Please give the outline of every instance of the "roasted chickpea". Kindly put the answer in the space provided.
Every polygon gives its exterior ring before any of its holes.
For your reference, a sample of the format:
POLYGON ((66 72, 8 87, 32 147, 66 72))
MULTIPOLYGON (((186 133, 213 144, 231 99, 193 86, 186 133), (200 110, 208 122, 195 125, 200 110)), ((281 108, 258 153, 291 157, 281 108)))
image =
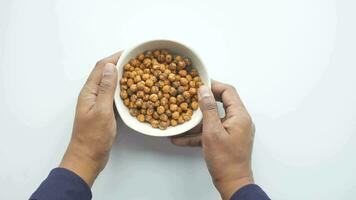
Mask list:
POLYGON ((158 99, 158 98, 157 94, 152 94, 150 95, 150 99, 152 102, 156 102, 158 99))
POLYGON ((158 128, 159 124, 159 121, 155 119, 153 120, 151 120, 151 126, 154 128, 158 128))
POLYGON ((172 113, 172 118, 177 120, 178 119, 180 115, 178 111, 176 111, 172 113))
POLYGON ((169 85, 165 85, 162 87, 162 91, 165 93, 169 93, 171 88, 169 85))
MULTIPOLYGON (((183 92, 183 96, 187 101, 191 96, 190 92, 186 91, 183 92)), ((194 87, 194 89, 195 89, 195 88, 194 87)))
POLYGON ((143 114, 139 114, 138 116, 137 114, 137 118, 140 122, 144 122, 145 120, 145 116, 143 114))
POLYGON ((145 95, 146 94, 142 91, 138 91, 136 94, 138 98, 142 98, 143 99, 145 95))
POLYGON ((159 114, 163 114, 165 112, 165 108, 162 106, 158 106, 157 109, 157 113, 159 114))
MULTIPOLYGON (((175 74, 171 73, 168 75, 168 80, 173 81, 175 81, 175 74)), ((127 83, 127 78, 126 81, 127 83)))
POLYGON ((172 61, 172 55, 168 54, 167 56, 166 54, 165 60, 167 63, 171 63, 172 61))
POLYGON ((184 77, 188 75, 186 74, 188 74, 186 70, 181 70, 178 72, 181 77, 184 77))
POLYGON ((192 102, 191 103, 191 107, 193 110, 197 110, 199 106, 198 102, 194 101, 192 102))
POLYGON ((170 109, 172 112, 177 111, 178 107, 178 105, 176 104, 170 104, 170 109))
POLYGON ((170 95, 175 96, 178 94, 177 89, 173 87, 170 88, 170 93, 169 91, 170 95))
POLYGON ((149 79, 145 81, 146 86, 151 87, 155 84, 154 83, 152 79, 149 79))
POLYGON ((176 63, 173 63, 173 62, 169 64, 168 68, 172 71, 176 71, 177 67, 176 63))
POLYGON ((134 83, 133 79, 129 78, 127 81, 127 86, 130 87, 133 83, 134 85, 134 83))
POLYGON ((152 86, 151 89, 151 93, 156 94, 159 92, 159 88, 156 86, 152 86))
POLYGON ((137 109, 133 108, 129 110, 129 112, 132 116, 136 117, 139 113, 139 111, 137 109))
POLYGON ((158 129, 165 130, 168 126, 168 122, 166 121, 160 121, 158 127, 160 128, 158 129))
POLYGON ((173 119, 171 119, 170 124, 173 126, 177 126, 178 124, 177 120, 173 119))
POLYGON ((188 104, 185 102, 184 102, 180 104, 180 108, 184 111, 186 111, 188 108, 188 104))
POLYGON ((123 100, 124 99, 128 98, 128 94, 127 91, 123 90, 121 91, 120 92, 120 96, 123 100))
POLYGON ((168 116, 165 114, 161 114, 160 116, 160 120, 163 121, 167 121, 168 120, 168 116))
POLYGON ((137 83, 137 89, 139 90, 143 90, 145 86, 145 82, 143 81, 141 81, 137 83))
POLYGON ((185 78, 181 78, 180 80, 180 84, 183 86, 187 86, 188 84, 188 80, 185 78))
POLYGON ((177 102, 180 103, 184 102, 184 98, 183 95, 177 95, 177 102))
POLYGON ((178 124, 183 124, 185 122, 183 117, 181 116, 179 116, 178 120, 178 124))
POLYGON ((192 117, 186 114, 183 114, 182 116, 184 120, 185 121, 189 121, 191 118, 192 117))
POLYGON ((176 97, 170 97, 169 99, 169 103, 174 104, 178 103, 177 102, 177 101, 176 97))
POLYGON ((123 102, 125 106, 129 106, 130 102, 131 101, 127 98, 123 100, 123 102))

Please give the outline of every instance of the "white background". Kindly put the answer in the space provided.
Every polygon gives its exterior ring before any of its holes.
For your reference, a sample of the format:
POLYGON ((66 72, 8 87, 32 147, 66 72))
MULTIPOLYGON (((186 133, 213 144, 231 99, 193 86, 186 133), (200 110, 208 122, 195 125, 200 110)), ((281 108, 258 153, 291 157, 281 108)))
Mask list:
MULTIPOLYGON (((354 199, 356 194, 356 29, 356 4, 354 0, 307 0, 191 1, 159 1, 115 0, 111 1, 13 0, 0 0, 0 199, 27 199, 53 167, 57 166, 65 149, 70 137, 77 94, 96 61, 112 53, 148 39, 163 38, 179 40, 191 46, 200 53, 213 78, 235 85, 253 117, 257 127, 253 160, 256 181, 274 199, 298 200, 302 199, 315 200, 354 199)), ((119 139, 113 147, 110 161, 93 186, 93 199, 157 199, 192 200, 199 199, 212 200, 220 198, 212 184, 199 148, 179 148, 170 144, 167 138, 154 138, 134 133, 119 121, 119 139)))

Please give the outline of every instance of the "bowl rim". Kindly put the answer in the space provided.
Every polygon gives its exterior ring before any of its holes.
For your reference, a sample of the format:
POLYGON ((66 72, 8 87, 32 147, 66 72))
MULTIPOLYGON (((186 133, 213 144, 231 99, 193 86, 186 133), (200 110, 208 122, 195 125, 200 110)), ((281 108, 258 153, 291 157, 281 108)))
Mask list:
MULTIPOLYGON (((172 40, 164 39, 155 39, 146 41, 137 44, 132 47, 125 49, 122 53, 116 65, 117 70, 122 70, 122 66, 124 65, 123 61, 130 53, 132 51, 141 46, 145 45, 149 43, 159 42, 163 42, 174 43, 187 49, 191 51, 191 52, 201 64, 201 66, 204 70, 207 78, 205 82, 203 83, 206 85, 210 88, 211 82, 208 71, 205 65, 200 56, 196 52, 194 49, 180 42, 172 40)), ((143 131, 139 128, 132 126, 131 122, 128 121, 131 119, 126 118, 122 112, 123 112, 119 107, 119 103, 123 103, 121 98, 120 97, 119 93, 120 87, 119 89, 120 81, 121 77, 118 77, 117 82, 117 87, 115 91, 114 99, 115 103, 115 106, 123 122, 130 128, 141 134, 158 137, 167 137, 181 134, 185 132, 190 130, 200 123, 202 119, 202 113, 201 115, 195 117, 199 117, 198 121, 195 123, 193 125, 190 129, 186 130, 182 129, 183 130, 177 130, 162 134, 153 134, 143 131)), ((168 131, 166 130, 162 130, 150 127, 151 129, 155 129, 158 133, 161 131, 168 131)), ((199 107, 195 112, 201 112, 199 107)), ((136 120, 131 115, 129 116, 133 118, 132 120, 136 120)))

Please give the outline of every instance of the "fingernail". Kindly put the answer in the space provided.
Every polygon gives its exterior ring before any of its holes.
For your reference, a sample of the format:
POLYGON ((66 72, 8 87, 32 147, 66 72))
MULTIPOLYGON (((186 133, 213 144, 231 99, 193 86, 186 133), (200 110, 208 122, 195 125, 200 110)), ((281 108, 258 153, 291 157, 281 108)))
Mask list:
POLYGON ((203 85, 203 87, 202 85, 199 89, 199 93, 198 98, 200 99, 202 98, 211 96, 210 89, 208 87, 203 85))
POLYGON ((109 63, 105 65, 103 73, 104 77, 105 75, 109 75, 113 74, 114 70, 114 66, 115 67, 113 64, 109 63))

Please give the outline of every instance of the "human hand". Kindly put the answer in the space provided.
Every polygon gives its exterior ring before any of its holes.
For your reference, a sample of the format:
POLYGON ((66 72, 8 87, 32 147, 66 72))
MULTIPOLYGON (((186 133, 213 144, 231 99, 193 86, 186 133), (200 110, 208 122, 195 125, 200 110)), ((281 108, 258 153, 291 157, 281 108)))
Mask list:
POLYGON ((104 168, 108 160, 110 151, 116 136, 116 122, 113 107, 113 99, 117 83, 117 71, 115 66, 121 54, 120 52, 119 52, 98 62, 88 78, 79 95, 77 103, 74 125, 71 139, 59 167, 68 169, 79 175, 90 187, 98 175, 104 168))
POLYGON ((172 137, 171 139, 173 143, 179 146, 202 146, 204 157, 209 171, 212 177, 214 184, 220 193, 223 199, 229 199, 237 190, 246 185, 253 183, 253 175, 251 167, 251 158, 253 143, 255 128, 250 116, 240 99, 238 94, 234 87, 216 81, 212 81, 211 91, 206 85, 199 88, 199 104, 203 114, 203 124, 193 129, 189 133, 182 136, 172 137), (222 120, 219 116, 214 96, 219 101, 223 102, 226 115, 222 120))

